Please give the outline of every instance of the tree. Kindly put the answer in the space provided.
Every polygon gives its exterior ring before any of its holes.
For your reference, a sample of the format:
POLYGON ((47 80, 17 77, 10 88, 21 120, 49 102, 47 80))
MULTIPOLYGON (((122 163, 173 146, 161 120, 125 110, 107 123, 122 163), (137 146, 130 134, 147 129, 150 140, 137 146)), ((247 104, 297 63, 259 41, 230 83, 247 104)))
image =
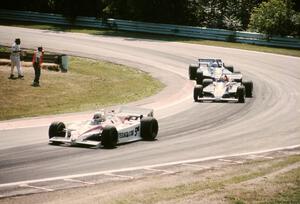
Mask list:
POLYGON ((142 21, 160 23, 164 23, 183 24, 187 22, 188 17, 188 13, 187 13, 190 0, 176 0, 178 1, 170 0, 105 0, 106 6, 104 10, 104 14, 109 17, 122 19, 142 21))
POLYGON ((249 30, 258 32, 266 34, 269 36, 274 35, 279 35, 283 36, 288 35, 293 33, 295 28, 295 22, 292 20, 296 13, 292 8, 292 3, 288 0, 270 0, 266 2, 263 2, 257 7, 253 9, 250 19, 249 27, 248 25, 249 30))
POLYGON ((263 0, 226 0, 228 1, 220 0, 193 0, 199 2, 193 5, 195 12, 192 13, 195 18, 199 17, 198 18, 198 26, 203 26, 211 28, 220 28, 232 30, 245 30, 248 26, 250 15, 253 8, 259 4, 263 0))

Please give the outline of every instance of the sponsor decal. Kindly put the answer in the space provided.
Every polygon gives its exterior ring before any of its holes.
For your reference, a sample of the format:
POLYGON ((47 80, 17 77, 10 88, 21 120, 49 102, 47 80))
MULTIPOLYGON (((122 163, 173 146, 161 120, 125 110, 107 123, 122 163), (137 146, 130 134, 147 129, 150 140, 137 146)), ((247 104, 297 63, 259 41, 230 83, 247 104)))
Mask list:
POLYGON ((128 137, 137 136, 140 130, 140 129, 139 125, 138 127, 136 127, 132 130, 125 132, 121 132, 117 135, 119 135, 119 138, 123 138, 128 137))

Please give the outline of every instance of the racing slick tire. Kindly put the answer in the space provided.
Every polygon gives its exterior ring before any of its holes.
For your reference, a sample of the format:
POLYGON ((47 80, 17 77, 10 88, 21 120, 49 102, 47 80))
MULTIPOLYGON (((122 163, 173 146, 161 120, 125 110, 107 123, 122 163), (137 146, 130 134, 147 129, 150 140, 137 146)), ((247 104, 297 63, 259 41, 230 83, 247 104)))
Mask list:
POLYGON ((203 83, 203 71, 201 71, 200 69, 196 71, 196 82, 199 86, 200 85, 203 83))
POLYGON ((51 138, 56 136, 59 137, 64 137, 66 133, 65 127, 66 128, 65 124, 63 122, 55 121, 56 122, 52 122, 49 128, 48 135, 49 135, 49 139, 51 139, 51 138))
POLYGON ((203 87, 205 87, 214 82, 213 81, 212 79, 204 79, 202 85, 203 83, 203 87))
POLYGON ((101 143, 104 147, 105 148, 113 148, 117 145, 118 139, 118 133, 116 127, 112 125, 108 125, 104 127, 102 132, 101 135, 101 143))
POLYGON ((238 103, 244 103, 245 101, 245 87, 244 86, 240 86, 237 88, 236 97, 238 99, 238 103))
POLYGON ((252 97, 253 87, 253 82, 251 81, 244 81, 243 84, 245 88, 245 95, 247 98, 251 98, 252 97))
POLYGON ((149 140, 147 141, 154 140, 155 140, 156 137, 158 133, 158 129, 159 129, 158 123, 156 119, 152 117, 143 117, 141 120, 141 136, 143 140, 149 140))
POLYGON ((195 80, 196 78, 197 69, 200 67, 196 64, 190 64, 189 67, 189 79, 191 80, 195 80))
POLYGON ((200 101, 198 99, 198 97, 202 98, 203 96, 203 86, 201 85, 196 85, 194 88, 194 94, 193 92, 194 101, 196 102, 200 101))
POLYGON ((233 73, 234 71, 234 67, 231 65, 226 66, 224 63, 224 67, 228 70, 233 73))

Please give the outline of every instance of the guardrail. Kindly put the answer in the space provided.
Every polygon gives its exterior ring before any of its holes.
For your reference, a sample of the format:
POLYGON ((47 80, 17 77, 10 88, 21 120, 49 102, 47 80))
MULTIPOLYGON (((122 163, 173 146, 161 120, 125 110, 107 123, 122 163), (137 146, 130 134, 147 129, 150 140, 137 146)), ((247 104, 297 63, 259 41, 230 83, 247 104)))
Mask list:
POLYGON ((291 37, 272 37, 268 38, 264 35, 259 33, 226 30, 222 29, 215 29, 199 27, 185 26, 166 24, 160 24, 132 21, 113 19, 102 20, 91 17, 84 17, 80 16, 73 22, 68 21, 66 18, 59 14, 40 13, 36 12, 6 10, 0 9, 0 19, 5 20, 26 21, 33 22, 46 23, 60 25, 71 25, 95 28, 104 28, 128 31, 140 32, 157 34, 161 34, 185 37, 214 40, 227 41, 251 44, 271 46, 279 47, 296 48, 296 49, 300 48, 300 39, 291 37))

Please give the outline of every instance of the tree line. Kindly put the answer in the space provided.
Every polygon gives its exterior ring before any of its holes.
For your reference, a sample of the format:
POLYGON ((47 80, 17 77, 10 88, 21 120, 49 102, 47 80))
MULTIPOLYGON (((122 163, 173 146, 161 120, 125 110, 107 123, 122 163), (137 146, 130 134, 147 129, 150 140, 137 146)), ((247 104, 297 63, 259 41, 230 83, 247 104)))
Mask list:
POLYGON ((255 31, 272 35, 290 35, 299 36, 300 32, 300 0, 204 0, 80 0, 76 1, 70 0, 10 0, 1 3, 1 8, 19 10, 35 11, 62 14, 72 20, 76 19, 76 16, 90 16, 104 19, 111 18, 149 22, 196 26, 212 28, 227 29, 237 31, 246 30, 255 31))

